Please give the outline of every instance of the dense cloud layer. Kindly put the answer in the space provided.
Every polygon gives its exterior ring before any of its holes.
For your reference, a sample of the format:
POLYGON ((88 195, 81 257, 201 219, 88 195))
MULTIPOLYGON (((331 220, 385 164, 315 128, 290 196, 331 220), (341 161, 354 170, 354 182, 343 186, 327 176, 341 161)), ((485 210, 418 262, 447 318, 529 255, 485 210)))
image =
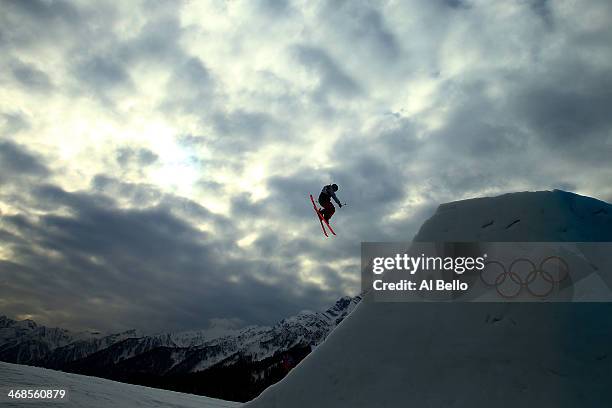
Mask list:
POLYGON ((300 1, 188 2, 145 0, 139 2, 0 0, 0 134, 0 313, 68 327, 113 330, 135 327, 147 331, 202 327, 214 322, 270 323, 305 308, 320 309, 338 296, 358 292, 359 242, 409 239, 440 202, 510 191, 561 188, 611 201, 612 106, 612 5, 606 0, 578 4, 568 1, 529 0, 513 2, 454 0, 395 2, 312 2, 300 1), (341 186, 339 197, 348 203, 333 220, 340 236, 323 241, 307 196, 333 180, 341 186))

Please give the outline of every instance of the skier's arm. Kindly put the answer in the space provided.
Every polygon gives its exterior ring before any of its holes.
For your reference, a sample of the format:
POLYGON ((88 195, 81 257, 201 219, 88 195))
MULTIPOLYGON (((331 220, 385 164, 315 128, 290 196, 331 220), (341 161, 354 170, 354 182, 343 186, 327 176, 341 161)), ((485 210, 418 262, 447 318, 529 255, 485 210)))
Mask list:
POLYGON ((339 206, 341 209, 342 205, 341 203, 334 192, 332 192, 331 196, 333 199, 339 206))

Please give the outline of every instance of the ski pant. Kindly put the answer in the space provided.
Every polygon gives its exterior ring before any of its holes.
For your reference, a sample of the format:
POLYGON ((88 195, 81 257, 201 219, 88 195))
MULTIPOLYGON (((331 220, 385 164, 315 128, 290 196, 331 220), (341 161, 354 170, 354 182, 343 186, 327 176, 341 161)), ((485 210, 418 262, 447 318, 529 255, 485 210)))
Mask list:
POLYGON ((318 199, 318 201, 324 209, 321 212, 325 220, 329 221, 335 212, 335 208, 331 201, 331 198, 325 194, 321 193, 318 199))

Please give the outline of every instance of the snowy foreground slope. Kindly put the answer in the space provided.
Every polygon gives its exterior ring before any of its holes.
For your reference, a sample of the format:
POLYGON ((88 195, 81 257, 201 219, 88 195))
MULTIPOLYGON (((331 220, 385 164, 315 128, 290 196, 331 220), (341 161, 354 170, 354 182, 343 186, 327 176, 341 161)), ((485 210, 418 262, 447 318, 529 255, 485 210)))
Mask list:
POLYGON ((9 388, 32 389, 38 388, 61 387, 69 391, 69 400, 61 403, 39 402, 6 402, 2 399, 0 405, 4 408, 18 407, 41 408, 51 406, 81 408, 136 408, 140 407, 155 408, 211 408, 236 407, 242 404, 188 394, 120 383, 108 380, 66 373, 40 368, 0 362, 0 388, 3 392, 9 388))
MULTIPOLYGON (((370 303, 366 298, 348 318, 309 356, 283 380, 246 405, 250 408, 355 407, 597 407, 612 406, 612 303, 370 303)), ((612 205, 596 200, 556 190, 552 192, 519 193, 490 198, 463 201, 441 205, 435 215, 422 226, 414 241, 612 241, 612 205)))

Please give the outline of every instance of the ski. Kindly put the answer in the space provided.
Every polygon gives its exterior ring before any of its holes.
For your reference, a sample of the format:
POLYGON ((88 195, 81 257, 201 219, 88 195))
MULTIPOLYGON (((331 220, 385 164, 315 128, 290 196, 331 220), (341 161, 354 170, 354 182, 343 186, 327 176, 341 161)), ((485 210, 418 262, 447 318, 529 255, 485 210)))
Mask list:
POLYGON ((325 224, 333 235, 335 236, 336 234, 328 222, 324 219, 322 220, 326 223, 325 224))
POLYGON ((319 211, 316 205, 313 197, 311 193, 310 196, 313 206, 314 210, 318 216, 321 223, 322 228, 325 235, 328 236, 328 235, 323 226, 323 221, 325 224, 333 235, 337 235, 336 234, 328 222, 327 222, 319 211))
POLYGON ((322 230, 325 236, 328 237, 328 235, 324 227, 323 222, 323 218, 317 208, 312 195, 310 195, 310 196, 313 206, 315 213, 316 213, 321 225, 322 230))

